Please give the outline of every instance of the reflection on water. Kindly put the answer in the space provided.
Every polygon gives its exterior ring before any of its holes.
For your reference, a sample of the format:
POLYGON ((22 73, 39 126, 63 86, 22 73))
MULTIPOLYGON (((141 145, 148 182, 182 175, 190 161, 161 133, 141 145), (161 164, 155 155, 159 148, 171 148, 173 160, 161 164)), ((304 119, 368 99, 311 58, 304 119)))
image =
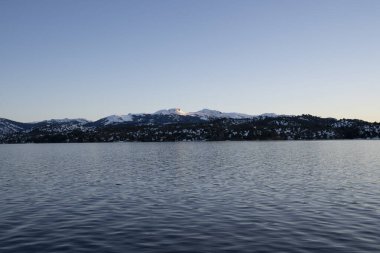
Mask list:
POLYGON ((322 141, 298 142, 218 142, 196 143, 144 143, 0 145, 0 252, 256 252, 380 252, 380 141, 322 141))

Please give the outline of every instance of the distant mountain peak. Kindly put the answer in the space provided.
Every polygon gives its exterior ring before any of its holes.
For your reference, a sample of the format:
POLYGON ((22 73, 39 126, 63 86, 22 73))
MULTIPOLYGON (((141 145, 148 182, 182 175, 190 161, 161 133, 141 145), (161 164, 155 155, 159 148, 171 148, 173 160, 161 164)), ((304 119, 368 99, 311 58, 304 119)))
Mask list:
POLYGON ((199 111, 189 113, 189 115, 196 116, 198 116, 204 119, 215 118, 228 118, 237 119, 252 118, 256 116, 248 115, 248 114, 237 113, 231 112, 233 113, 226 113, 215 110, 207 109, 206 108, 199 111))
POLYGON ((126 122, 131 121, 133 120, 133 116, 132 114, 129 114, 125 115, 111 115, 105 118, 105 123, 103 124, 108 125, 118 123, 126 122))
POLYGON ((169 109, 165 109, 157 111, 154 113, 152 114, 157 115, 177 115, 186 116, 187 114, 186 112, 179 108, 171 108, 169 109))

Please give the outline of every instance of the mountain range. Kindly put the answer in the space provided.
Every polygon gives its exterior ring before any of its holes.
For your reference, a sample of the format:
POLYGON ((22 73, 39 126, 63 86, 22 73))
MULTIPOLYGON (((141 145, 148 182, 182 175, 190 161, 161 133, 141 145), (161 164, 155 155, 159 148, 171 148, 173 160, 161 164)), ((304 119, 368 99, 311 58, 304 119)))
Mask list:
POLYGON ((188 113, 178 108, 158 110, 154 113, 117 115, 108 116, 95 121, 89 121, 85 119, 53 119, 30 123, 17 122, 8 119, 0 118, 0 143, 28 143, 61 142, 103 142, 126 141, 188 141, 227 140, 294 140, 335 139, 380 139, 380 123, 372 123, 354 119, 345 119, 323 118, 310 115, 279 115, 271 113, 256 115, 250 115, 239 113, 228 113, 207 109, 188 113))

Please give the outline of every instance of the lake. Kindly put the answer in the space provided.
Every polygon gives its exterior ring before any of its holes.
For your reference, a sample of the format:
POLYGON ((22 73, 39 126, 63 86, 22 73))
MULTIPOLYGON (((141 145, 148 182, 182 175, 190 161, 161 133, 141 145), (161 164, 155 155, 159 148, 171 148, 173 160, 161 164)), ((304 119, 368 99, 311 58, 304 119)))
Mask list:
POLYGON ((296 141, 143 143, 69 144, 46 144, 0 145, 0 252, 218 252, 380 252, 380 141, 350 141, 296 141))

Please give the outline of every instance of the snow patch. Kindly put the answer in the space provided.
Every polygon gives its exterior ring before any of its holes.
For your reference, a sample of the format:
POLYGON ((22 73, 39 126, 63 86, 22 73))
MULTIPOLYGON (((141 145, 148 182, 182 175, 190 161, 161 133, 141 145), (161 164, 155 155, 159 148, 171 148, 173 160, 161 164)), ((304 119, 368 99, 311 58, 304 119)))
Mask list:
POLYGON ((256 116, 254 116, 246 114, 238 113, 233 113, 235 112, 230 113, 226 113, 215 110, 206 109, 202 109, 202 110, 195 112, 188 113, 188 115, 195 116, 197 116, 205 120, 207 120, 213 118, 223 118, 242 119, 252 118, 256 116))
POLYGON ((128 122, 129 121, 133 121, 133 115, 131 114, 127 114, 129 115, 112 115, 105 118, 105 123, 103 124, 108 125, 118 123, 128 122))
POLYGON ((172 108, 170 109, 166 109, 160 110, 152 114, 155 115, 178 115, 185 116, 188 114, 179 108, 172 108))

